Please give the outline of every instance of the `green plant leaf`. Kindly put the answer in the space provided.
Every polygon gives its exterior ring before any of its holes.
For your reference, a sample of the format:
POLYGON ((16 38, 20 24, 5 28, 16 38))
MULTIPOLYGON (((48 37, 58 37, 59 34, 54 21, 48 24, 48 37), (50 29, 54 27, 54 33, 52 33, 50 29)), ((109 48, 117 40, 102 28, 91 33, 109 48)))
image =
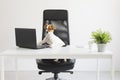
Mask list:
POLYGON ((99 30, 93 31, 91 35, 94 40, 95 43, 101 44, 105 44, 111 41, 112 39, 110 33, 107 31, 102 31, 101 29, 97 29, 99 30))

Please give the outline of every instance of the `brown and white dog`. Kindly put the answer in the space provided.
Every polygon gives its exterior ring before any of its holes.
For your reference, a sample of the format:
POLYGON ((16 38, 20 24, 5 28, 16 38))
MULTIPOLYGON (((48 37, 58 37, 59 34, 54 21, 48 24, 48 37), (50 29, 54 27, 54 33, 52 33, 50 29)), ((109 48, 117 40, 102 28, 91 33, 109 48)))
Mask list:
MULTIPOLYGON (((60 47, 64 46, 65 44, 61 39, 54 34, 54 30, 57 28, 52 24, 47 24, 44 26, 44 30, 45 28, 48 33, 47 34, 44 38, 39 44, 40 45, 44 44, 45 43, 49 44, 49 47, 53 48, 60 47)), ((55 62, 61 62, 61 60, 63 60, 65 62, 68 60, 66 59, 54 59, 55 62)))
POLYGON ((66 44, 59 38, 59 37, 54 34, 54 30, 57 28, 52 24, 48 24, 44 27, 48 33, 47 34, 44 38, 39 44, 41 45, 45 43, 49 44, 49 47, 53 48, 56 47, 61 47, 66 44))

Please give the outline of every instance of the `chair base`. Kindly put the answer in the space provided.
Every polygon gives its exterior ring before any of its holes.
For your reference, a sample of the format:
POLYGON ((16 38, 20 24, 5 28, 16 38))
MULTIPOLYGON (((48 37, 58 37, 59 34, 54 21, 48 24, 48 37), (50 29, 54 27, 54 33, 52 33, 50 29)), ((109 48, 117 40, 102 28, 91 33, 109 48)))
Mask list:
MULTIPOLYGON (((52 78, 45 79, 48 80, 55 80, 53 76, 52 78)), ((58 78, 57 80, 66 80, 64 79, 58 78)))

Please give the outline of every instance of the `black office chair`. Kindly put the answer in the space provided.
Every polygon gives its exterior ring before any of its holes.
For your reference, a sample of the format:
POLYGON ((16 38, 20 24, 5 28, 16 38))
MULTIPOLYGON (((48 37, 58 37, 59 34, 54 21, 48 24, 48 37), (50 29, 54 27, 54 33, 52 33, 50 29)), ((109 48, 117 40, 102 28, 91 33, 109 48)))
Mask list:
MULTIPOLYGON (((64 47, 68 45, 70 45, 69 33, 68 20, 68 14, 67 10, 45 10, 43 16, 43 26, 46 24, 49 24, 50 23, 55 25, 56 26, 56 30, 54 32, 55 36, 56 35, 63 40, 65 44, 64 47)), ((36 60, 38 69, 40 69, 44 71, 39 71, 39 75, 40 74, 44 72, 50 72, 54 73, 54 77, 53 78, 45 79, 48 80, 63 80, 58 78, 58 73, 63 72, 68 72, 72 74, 73 72, 74 71, 69 71, 67 70, 73 69, 75 63, 75 59, 67 59, 67 61, 64 61, 64 59, 58 59, 59 62, 55 62, 54 59, 38 59, 36 60)), ((43 28, 43 32, 42 39, 45 37, 46 33, 45 29, 43 28)))

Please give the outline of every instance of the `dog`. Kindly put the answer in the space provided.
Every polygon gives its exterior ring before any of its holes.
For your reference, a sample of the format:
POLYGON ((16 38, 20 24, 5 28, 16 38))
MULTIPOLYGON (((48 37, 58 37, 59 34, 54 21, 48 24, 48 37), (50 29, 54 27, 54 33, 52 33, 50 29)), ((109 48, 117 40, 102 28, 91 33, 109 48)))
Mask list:
POLYGON ((41 45, 45 43, 46 43, 50 46, 49 47, 53 48, 56 47, 61 47, 65 45, 65 44, 59 37, 54 34, 54 30, 57 28, 52 24, 48 24, 44 26, 44 30, 45 29, 47 33, 43 40, 39 43, 41 45))
MULTIPOLYGON (((52 48, 61 47, 65 45, 65 44, 59 37, 54 34, 54 30, 57 28, 52 24, 45 24, 44 29, 45 29, 47 33, 43 40, 39 43, 41 45, 45 43, 47 43, 51 49, 52 48)), ((63 62, 67 62, 67 59, 53 59, 54 61, 58 63, 63 62)))

